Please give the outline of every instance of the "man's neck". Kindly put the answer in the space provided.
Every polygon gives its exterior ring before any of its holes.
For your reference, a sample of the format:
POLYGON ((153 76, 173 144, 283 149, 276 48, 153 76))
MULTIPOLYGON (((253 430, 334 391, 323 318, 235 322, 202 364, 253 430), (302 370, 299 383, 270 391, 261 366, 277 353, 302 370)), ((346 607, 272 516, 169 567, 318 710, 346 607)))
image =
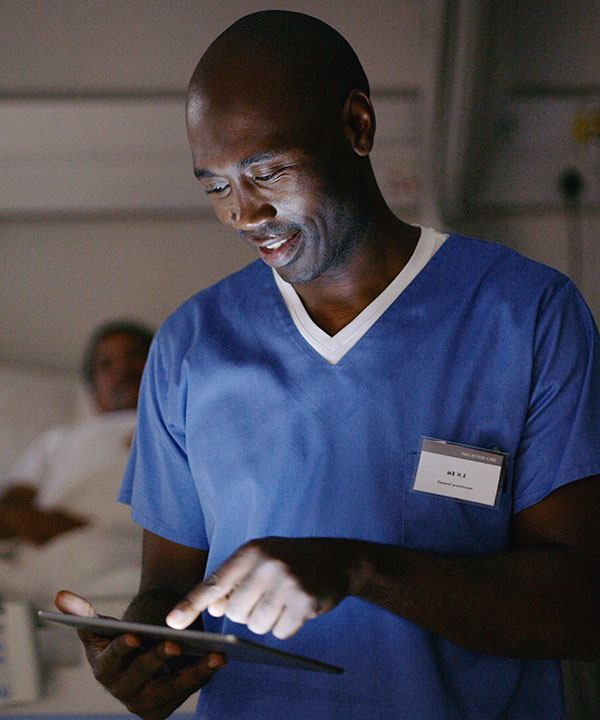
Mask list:
POLYGON ((353 320, 388 286, 407 264, 415 249, 420 235, 420 229, 402 222, 390 213, 386 220, 376 232, 371 233, 369 241, 362 243, 349 261, 335 271, 323 274, 311 282, 295 285, 295 289, 313 322, 330 335, 334 335, 353 320))

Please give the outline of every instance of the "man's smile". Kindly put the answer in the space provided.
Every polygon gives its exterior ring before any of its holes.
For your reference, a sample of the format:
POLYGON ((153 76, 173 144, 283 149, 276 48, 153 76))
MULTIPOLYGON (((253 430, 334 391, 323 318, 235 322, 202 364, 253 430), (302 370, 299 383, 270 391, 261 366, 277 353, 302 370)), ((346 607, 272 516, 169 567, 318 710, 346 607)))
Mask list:
POLYGON ((296 236, 300 232, 297 229, 296 231, 289 233, 283 238, 277 237, 279 238, 270 239, 259 246, 261 250, 274 251, 283 246, 287 242, 296 236))
POLYGON ((271 250, 275 250, 283 245, 289 238, 285 238, 281 240, 276 240, 276 241, 269 244, 266 244, 262 246, 264 249, 271 250))

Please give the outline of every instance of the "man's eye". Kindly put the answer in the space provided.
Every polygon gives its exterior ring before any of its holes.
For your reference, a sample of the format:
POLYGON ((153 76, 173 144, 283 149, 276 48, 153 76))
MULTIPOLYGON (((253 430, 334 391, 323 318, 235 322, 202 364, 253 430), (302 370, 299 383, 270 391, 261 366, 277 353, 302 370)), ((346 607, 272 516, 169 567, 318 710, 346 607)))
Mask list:
POLYGON ((217 185, 213 186, 207 187, 205 191, 207 195, 215 194, 219 194, 223 192, 227 189, 227 185, 217 185))
POLYGON ((254 181, 262 182, 266 182, 272 180, 276 180, 285 175, 285 171, 289 169, 289 165, 284 167, 281 167, 271 171, 271 170, 265 172, 259 175, 254 175, 254 181))

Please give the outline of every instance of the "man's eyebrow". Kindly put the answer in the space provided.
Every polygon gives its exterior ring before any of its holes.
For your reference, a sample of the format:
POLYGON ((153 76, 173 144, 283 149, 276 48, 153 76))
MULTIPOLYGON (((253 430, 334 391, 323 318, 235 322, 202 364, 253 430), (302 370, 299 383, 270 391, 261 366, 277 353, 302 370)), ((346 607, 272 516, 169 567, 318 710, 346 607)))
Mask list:
POLYGON ((270 151, 262 152, 247 157, 237 163, 236 166, 240 169, 255 164, 267 161, 279 156, 282 154, 282 150, 272 150, 270 151))
MULTIPOLYGON (((236 163, 236 168, 241 169, 252 165, 271 160, 282 155, 284 151, 280 150, 272 150, 254 154, 243 159, 236 163)), ((194 169, 194 174, 197 179, 212 177, 215 175, 211 171, 204 169, 194 169)))

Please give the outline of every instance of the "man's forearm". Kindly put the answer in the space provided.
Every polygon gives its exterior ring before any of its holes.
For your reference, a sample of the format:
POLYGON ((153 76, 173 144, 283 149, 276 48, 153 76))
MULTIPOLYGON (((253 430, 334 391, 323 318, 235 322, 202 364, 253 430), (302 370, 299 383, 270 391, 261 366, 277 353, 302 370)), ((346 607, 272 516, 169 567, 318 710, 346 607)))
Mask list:
POLYGON ((563 546, 540 546, 529 548, 517 548, 492 556, 465 558, 440 556, 386 545, 349 541, 349 560, 350 594, 376 604, 457 644, 478 651, 505 656, 524 657, 576 657, 580 659, 593 659, 600 654, 598 584, 578 556, 563 546))
POLYGON ((594 659, 600 656, 600 538, 597 525, 600 514, 600 477, 593 476, 568 484, 513 517, 510 532, 512 547, 496 554, 477 557, 451 557, 368 541, 327 537, 265 537, 246 542, 202 582, 193 587, 169 615, 169 626, 185 628, 204 610, 245 624, 256 633, 272 632, 278 638, 290 637, 315 616, 330 611, 349 594, 377 605, 451 641, 472 650, 509 657, 594 659))

